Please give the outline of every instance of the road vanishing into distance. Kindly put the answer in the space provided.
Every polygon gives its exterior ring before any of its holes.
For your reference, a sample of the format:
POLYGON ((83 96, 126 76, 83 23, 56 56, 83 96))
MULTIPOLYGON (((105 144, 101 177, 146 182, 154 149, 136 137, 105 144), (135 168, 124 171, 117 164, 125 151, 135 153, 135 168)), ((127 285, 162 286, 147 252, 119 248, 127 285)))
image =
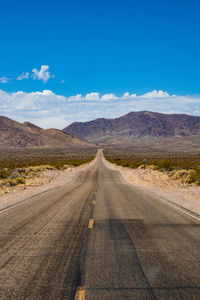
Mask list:
POLYGON ((99 151, 96 160, 88 167, 77 173, 72 182, 58 188, 46 192, 0 212, 0 299, 38 299, 74 299, 78 300, 89 299, 95 300, 114 299, 200 299, 200 220, 172 206, 125 183, 118 171, 113 171, 104 165, 102 152, 99 151))

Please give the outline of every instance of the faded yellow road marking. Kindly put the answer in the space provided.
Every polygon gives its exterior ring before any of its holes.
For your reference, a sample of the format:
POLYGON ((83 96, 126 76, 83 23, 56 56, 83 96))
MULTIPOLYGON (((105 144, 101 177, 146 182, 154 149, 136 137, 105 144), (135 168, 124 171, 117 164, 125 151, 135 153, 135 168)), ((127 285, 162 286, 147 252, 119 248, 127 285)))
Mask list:
POLYGON ((91 229, 93 228, 93 219, 90 219, 89 221, 88 228, 91 229))
POLYGON ((96 201, 92 201, 92 204, 95 205, 96 203, 96 201))
POLYGON ((85 298, 85 294, 86 292, 84 288, 82 287, 78 287, 76 292, 75 299, 76 300, 84 300, 85 298))

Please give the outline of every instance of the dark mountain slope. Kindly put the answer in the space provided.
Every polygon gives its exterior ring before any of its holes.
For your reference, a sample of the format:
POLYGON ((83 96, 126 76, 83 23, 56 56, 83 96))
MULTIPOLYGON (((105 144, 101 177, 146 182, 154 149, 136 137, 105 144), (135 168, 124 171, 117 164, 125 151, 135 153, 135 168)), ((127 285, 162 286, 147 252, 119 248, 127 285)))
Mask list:
POLYGON ((72 135, 56 129, 49 129, 45 130, 33 124, 28 122, 22 123, 22 124, 3 116, 0 116, 0 149, 9 148, 54 148, 77 147, 85 147, 92 146, 91 144, 72 135))
POLYGON ((185 136, 200 135, 200 117, 181 114, 166 114, 144 111, 142 112, 131 112, 124 116, 113 119, 98 119, 88 122, 80 123, 82 122, 76 122, 63 129, 64 133, 69 133, 92 142, 99 143, 132 143, 135 139, 146 138, 154 138, 180 136, 185 136))

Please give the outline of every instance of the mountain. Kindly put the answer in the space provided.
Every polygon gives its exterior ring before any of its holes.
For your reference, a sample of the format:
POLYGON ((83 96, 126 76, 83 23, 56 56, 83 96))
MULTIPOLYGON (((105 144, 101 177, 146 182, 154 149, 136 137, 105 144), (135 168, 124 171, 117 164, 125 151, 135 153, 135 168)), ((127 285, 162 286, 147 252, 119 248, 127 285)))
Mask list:
POLYGON ((132 143, 137 139, 151 138, 163 138, 177 136, 185 136, 200 135, 200 117, 193 116, 182 114, 165 114, 146 111, 140 112, 131 112, 121 117, 113 119, 106 119, 102 118, 87 122, 76 122, 63 129, 63 132, 75 135, 76 136, 85 139, 90 142, 100 144, 109 144, 132 143))
POLYGON ((93 145, 83 140, 72 135, 56 129, 49 129, 45 130, 29 122, 21 123, 15 121, 3 116, 0 116, 0 149, 17 148, 54 148, 77 147, 84 147, 93 146, 93 145))

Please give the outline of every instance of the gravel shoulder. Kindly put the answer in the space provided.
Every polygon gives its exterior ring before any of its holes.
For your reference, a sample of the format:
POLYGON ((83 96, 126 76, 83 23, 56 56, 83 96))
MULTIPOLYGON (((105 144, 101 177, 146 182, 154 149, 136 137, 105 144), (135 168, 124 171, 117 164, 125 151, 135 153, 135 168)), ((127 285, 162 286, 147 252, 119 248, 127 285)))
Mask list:
POLYGON ((174 203, 197 214, 200 214, 200 187, 190 184, 182 184, 178 181, 175 181, 169 178, 169 177, 166 173, 149 169, 144 170, 142 169, 133 169, 115 165, 109 162, 104 158, 103 160, 105 165, 110 169, 119 171, 125 181, 130 184, 139 189, 145 193, 151 194, 157 197, 174 203))
POLYGON ((40 173, 39 177, 33 180, 31 184, 29 182, 28 186, 21 185, 13 188, 7 193, 0 195, 0 211, 19 203, 27 199, 50 190, 54 189, 69 183, 73 181, 74 178, 79 171, 86 170, 92 166, 96 162, 96 158, 89 163, 81 165, 77 167, 69 168, 65 170, 46 170, 40 173))

